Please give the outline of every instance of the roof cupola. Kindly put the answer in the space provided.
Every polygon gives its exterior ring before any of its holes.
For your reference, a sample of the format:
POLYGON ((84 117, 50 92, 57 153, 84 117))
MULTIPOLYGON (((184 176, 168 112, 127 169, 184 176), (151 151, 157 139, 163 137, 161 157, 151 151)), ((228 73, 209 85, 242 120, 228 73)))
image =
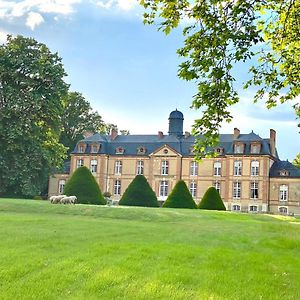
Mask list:
POLYGON ((176 109, 176 110, 171 112, 169 116, 169 132, 168 130, 169 135, 183 136, 183 122, 184 118, 182 113, 176 109))

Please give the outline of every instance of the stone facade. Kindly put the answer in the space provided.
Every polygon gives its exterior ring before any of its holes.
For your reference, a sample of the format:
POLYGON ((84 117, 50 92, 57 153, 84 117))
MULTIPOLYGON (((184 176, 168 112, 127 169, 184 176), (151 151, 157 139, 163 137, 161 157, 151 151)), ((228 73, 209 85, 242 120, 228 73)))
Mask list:
POLYGON ((171 113, 169 119, 169 134, 164 136, 161 131, 156 135, 118 135, 115 131, 109 136, 96 134, 79 141, 71 155, 70 170, 67 174, 54 174, 49 181, 49 196, 62 193, 64 184, 76 168, 83 165, 90 169, 103 192, 110 192, 113 200, 118 201, 130 183, 137 174, 144 174, 162 204, 179 179, 183 179, 189 188, 196 202, 200 201, 208 187, 215 186, 218 190, 228 210, 250 212, 266 212, 290 214, 300 214, 300 171, 288 162, 283 162, 279 160, 276 149, 276 132, 271 129, 269 137, 264 139, 252 132, 248 134, 240 134, 239 130, 235 127, 233 134, 220 135, 220 143, 216 151, 220 154, 215 158, 206 158, 199 162, 194 161, 193 149, 194 137, 187 133, 183 134, 183 114, 176 110, 171 113))

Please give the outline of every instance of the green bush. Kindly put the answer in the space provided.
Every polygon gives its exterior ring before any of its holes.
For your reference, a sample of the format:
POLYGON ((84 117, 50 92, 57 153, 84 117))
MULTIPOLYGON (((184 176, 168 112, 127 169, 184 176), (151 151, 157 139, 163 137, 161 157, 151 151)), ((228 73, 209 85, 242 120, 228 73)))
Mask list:
POLYGON ((67 182, 65 186, 64 193, 69 196, 74 195, 77 197, 77 203, 88 204, 93 204, 102 205, 106 204, 106 200, 105 200, 97 183, 94 177, 88 168, 83 166, 78 168, 72 175, 70 179, 67 182))
POLYGON ((205 193, 201 201, 198 206, 198 208, 202 209, 213 210, 226 210, 226 208, 220 196, 218 191, 213 187, 209 187, 205 193))
POLYGON ((125 191, 120 201, 119 200, 119 205, 130 206, 156 207, 160 206, 159 205, 157 198, 154 192, 150 186, 146 178, 142 175, 137 175, 134 179, 129 185, 125 191))
POLYGON ((176 208, 189 208, 193 209, 198 207, 197 206, 195 202, 184 181, 183 180, 179 180, 176 184, 172 191, 163 205, 163 207, 176 208))

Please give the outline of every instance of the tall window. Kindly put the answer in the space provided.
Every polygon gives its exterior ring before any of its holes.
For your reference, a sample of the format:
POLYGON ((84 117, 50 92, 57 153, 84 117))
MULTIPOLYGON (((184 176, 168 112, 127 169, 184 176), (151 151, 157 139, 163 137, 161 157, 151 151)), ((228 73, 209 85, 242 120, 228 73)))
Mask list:
POLYGON ((221 162, 215 162, 214 165, 214 175, 217 176, 221 176, 221 162))
POLYGON ((252 161, 251 164, 251 176, 258 176, 259 174, 259 161, 252 161))
POLYGON ((63 194, 64 190, 65 184, 66 181, 62 179, 63 180, 59 180, 59 194, 63 194))
POLYGON ((115 180, 114 187, 114 195, 121 195, 121 181, 119 180, 115 180))
POLYGON ((122 161, 115 161, 115 174, 117 175, 121 175, 122 171, 122 161))
POLYGON ((251 182, 250 185, 250 198, 253 199, 258 199, 258 182, 251 182))
POLYGON ((214 184, 215 189, 219 192, 220 195, 221 184, 220 181, 215 181, 214 184))
POLYGON ((79 153, 83 153, 84 151, 84 144, 83 146, 82 144, 78 146, 78 151, 79 153))
POLYGON ((195 176, 199 175, 198 174, 198 162, 194 161, 192 161, 190 167, 190 175, 195 176))
POLYGON ((241 195, 241 183, 239 182, 234 182, 233 185, 233 198, 238 199, 240 199, 241 195))
POLYGON ((164 181, 160 181, 159 195, 162 197, 167 197, 168 195, 168 181, 162 180, 164 181))
POLYGON ((138 161, 137 164, 137 173, 136 171, 137 175, 143 175, 144 173, 144 161, 138 161))
POLYGON ((83 159, 77 159, 76 164, 77 168, 78 168, 84 165, 84 163, 83 159))
POLYGON ((279 200, 282 201, 287 201, 288 199, 288 186, 286 185, 280 185, 279 196, 279 200))
POLYGON ((197 192, 197 186, 196 182, 192 181, 190 184, 190 192, 193 198, 196 198, 197 192))
POLYGON ((90 165, 90 169, 92 173, 97 173, 97 161, 98 160, 95 159, 91 160, 90 165))
POLYGON ((97 153, 98 151, 98 145, 94 144, 91 146, 91 152, 93 153, 97 153))
POLYGON ((162 161, 161 168, 161 174, 164 175, 168 175, 169 173, 169 162, 165 160, 166 161, 162 161))
POLYGON ((238 176, 242 175, 242 162, 240 161, 235 161, 234 164, 234 176, 238 176))

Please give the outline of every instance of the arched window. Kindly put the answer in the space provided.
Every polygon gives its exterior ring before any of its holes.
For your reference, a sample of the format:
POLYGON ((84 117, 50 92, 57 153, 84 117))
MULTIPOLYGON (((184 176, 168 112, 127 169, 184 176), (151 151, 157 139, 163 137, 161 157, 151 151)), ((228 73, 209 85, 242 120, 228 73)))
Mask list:
POLYGON ((258 207, 256 205, 253 205, 249 206, 249 211, 252 212, 257 212, 258 211, 258 207))
POLYGON ((287 207, 280 207, 279 206, 278 211, 283 214, 287 214, 288 212, 288 211, 287 207))
POLYGON ((232 208, 233 211, 240 211, 241 209, 240 205, 233 205, 232 208))

